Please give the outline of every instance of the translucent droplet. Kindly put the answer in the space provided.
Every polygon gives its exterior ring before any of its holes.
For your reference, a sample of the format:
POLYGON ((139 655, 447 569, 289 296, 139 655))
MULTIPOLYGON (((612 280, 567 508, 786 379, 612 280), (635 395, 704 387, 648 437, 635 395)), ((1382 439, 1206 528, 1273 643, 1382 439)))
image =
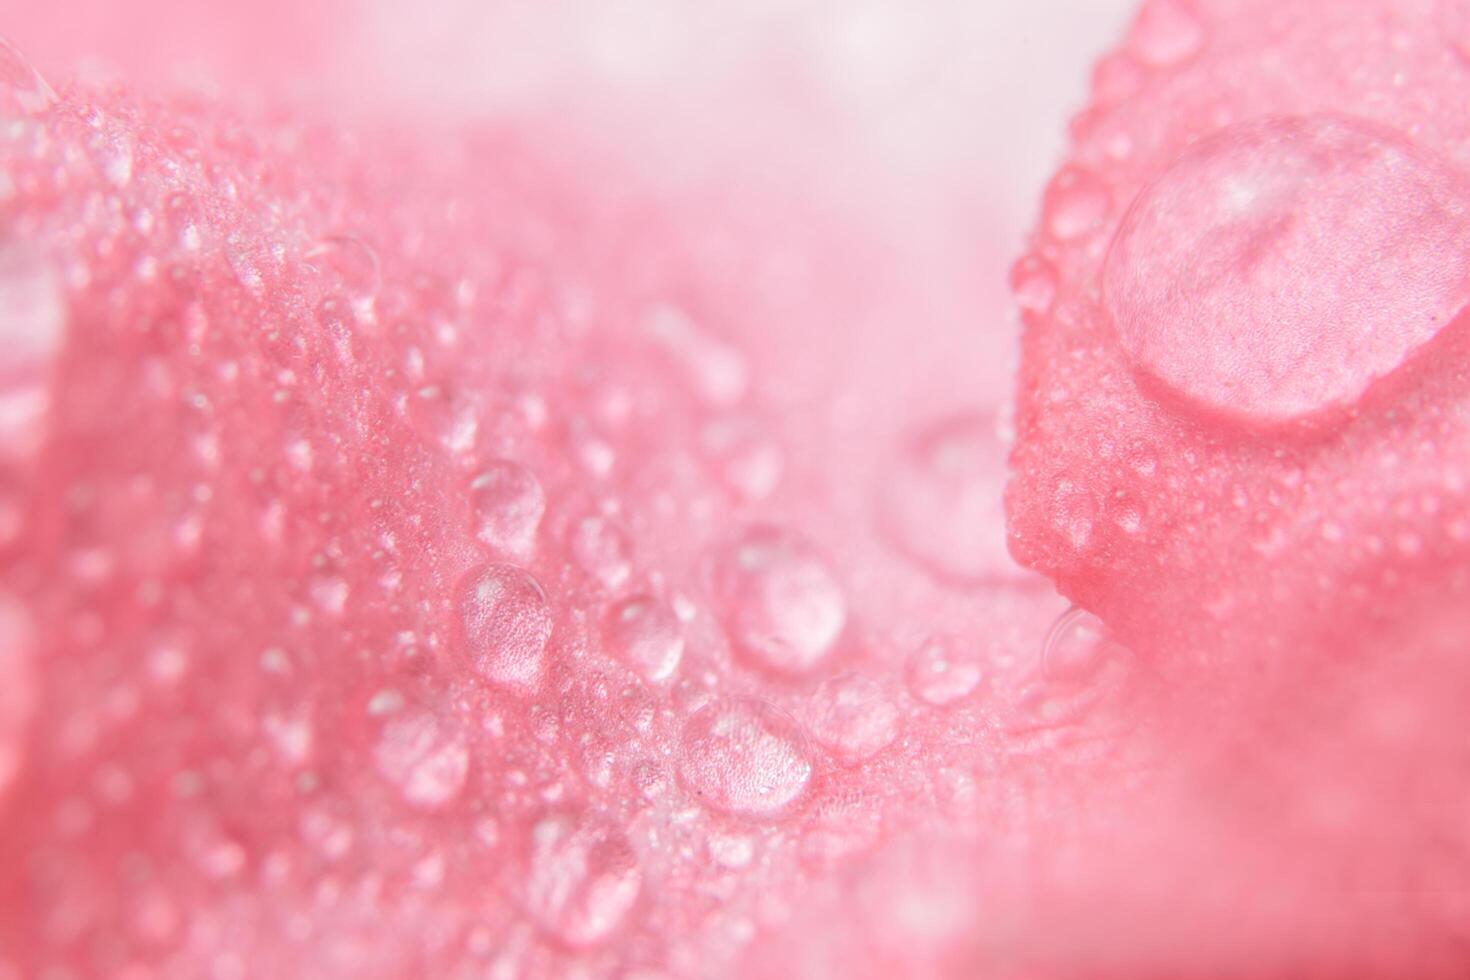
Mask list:
POLYGON ((464 736, 429 712, 420 712, 392 718, 384 725, 375 747, 373 757, 379 773, 396 788, 406 802, 413 806, 424 809, 439 809, 458 797, 465 784, 469 767, 469 752, 464 736))
POLYGON ((492 564, 468 576, 462 588, 458 606, 460 621, 468 654, 480 674, 491 682, 522 691, 531 691, 539 686, 544 666, 545 653, 552 629, 551 613, 546 596, 539 583, 527 572, 512 565, 492 564))
POLYGON ((1023 713, 1015 726, 1019 730, 1055 728, 1077 724, 1086 716, 1090 708, 1113 692, 1120 690, 1127 684, 1126 663, 1128 652, 1096 617, 1086 611, 1073 607, 1057 618, 1043 642, 1036 678, 1021 694, 1020 705, 1023 713))
POLYGON ((605 633, 608 644, 614 654, 650 682, 659 683, 669 679, 677 669, 683 654, 685 643, 683 625, 668 605, 650 596, 636 596, 614 606, 608 616, 605 633))
POLYGON ((58 101, 55 93, 41 76, 9 41, 0 36, 0 113, 34 115, 47 109, 58 101))
POLYGON ((898 709, 879 683, 860 675, 849 674, 825 681, 813 695, 806 714, 809 729, 816 740, 827 749, 849 763, 861 762, 875 755, 891 744, 897 736, 899 721, 898 709))
POLYGON ((1150 0, 1144 6, 1132 26, 1128 39, 1129 47, 1143 63, 1156 67, 1167 67, 1182 63, 1199 52, 1205 41, 1205 26, 1200 16, 1188 0, 1150 0))
POLYGON ((973 646, 951 636, 940 636, 927 639, 912 653, 907 666, 907 679, 909 687, 916 698, 937 707, 945 707, 968 697, 977 687, 984 676, 983 660, 973 646))
POLYGON ((0 594, 0 800, 21 769, 25 733, 34 715, 37 698, 36 644, 37 638, 32 618, 24 606, 7 595, 0 594))
POLYGON ((1041 674, 1045 679, 1053 681, 1077 681, 1090 676, 1097 668, 1104 653, 1108 632, 1100 620, 1083 609, 1072 607, 1058 617, 1048 632, 1043 644, 1041 656, 1041 674))
POLYGON ((1045 226, 1050 235, 1059 241, 1072 241, 1099 230, 1111 212, 1111 197, 1107 187, 1098 176, 1088 170, 1077 167, 1068 167, 1060 172, 1049 184, 1044 194, 1043 209, 1045 226))
POLYGON ((668 351, 684 369, 701 400, 714 407, 731 407, 743 398, 749 383, 749 369, 744 356, 738 348, 704 330, 682 311, 670 306, 658 306, 648 312, 644 319, 644 330, 668 351))
POLYGON ((778 485, 783 474, 785 461, 781 448, 752 420, 724 418, 710 423, 702 432, 702 442, 704 453, 725 485, 737 495, 747 500, 761 500, 770 495, 778 485))
POLYGON ((725 608, 725 621, 737 650, 759 665, 782 674, 803 674, 811 671, 830 656, 846 624, 847 597, 825 557, 803 538, 781 529, 759 526, 750 530, 723 558, 717 580, 725 608))
POLYGON ((1010 272, 1010 287, 1017 303, 1024 312, 1043 314, 1051 309, 1057 291, 1057 274, 1051 263, 1039 255, 1030 254, 1017 261, 1010 272))
POLYGON ((360 240, 350 236, 327 236, 305 253, 306 262, 321 272, 330 282, 329 289, 344 295, 358 316, 364 318, 371 316, 380 286, 380 269, 378 256, 372 248, 360 240))
POLYGON ((786 810, 805 790, 813 772, 800 728, 792 718, 768 703, 747 699, 730 699, 709 704, 689 719, 682 731, 680 771, 686 786, 709 807, 728 813, 757 818, 772 817, 786 810))
POLYGON ((52 377, 65 337, 65 307, 61 284, 52 267, 31 250, 16 245, 0 249, 0 370, 0 458, 26 459, 35 454, 44 438, 52 377))
POLYGON ((720 866, 736 870, 748 867, 755 854, 755 845, 750 837, 743 835, 713 834, 706 840, 706 848, 711 859, 720 866))
POLYGON ((532 829, 531 862, 526 881, 526 908, 537 925, 556 942, 578 948, 600 944, 618 932, 636 902, 643 880, 636 852, 625 835, 609 824, 557 815, 543 818, 532 829))
POLYGON ((601 515, 590 515, 578 521, 570 531, 570 544, 573 555, 581 568, 609 590, 615 590, 627 582, 632 573, 631 544, 625 532, 610 519, 601 515))
POLYGON ((1007 478, 1006 447, 1000 436, 997 417, 986 413, 968 413, 941 418, 910 435, 887 470, 882 488, 881 513, 887 535, 900 550, 940 580, 966 585, 1012 580, 1024 574, 1007 552, 1003 495, 1007 478))
POLYGON ((527 468, 508 460, 494 460, 471 482, 471 493, 477 537, 488 546, 509 556, 526 557, 534 551, 537 533, 546 507, 545 493, 539 480, 527 468))
POLYGON ((1470 298, 1470 192, 1465 181, 1405 137, 1375 124, 1326 115, 1270 118, 1234 125, 1194 145, 1148 186, 1133 205, 1112 244, 1103 273, 1104 299, 1124 348, 1138 369, 1166 385, 1176 396, 1221 414, 1262 423, 1280 422, 1356 401, 1373 381, 1391 372, 1453 320, 1470 298))

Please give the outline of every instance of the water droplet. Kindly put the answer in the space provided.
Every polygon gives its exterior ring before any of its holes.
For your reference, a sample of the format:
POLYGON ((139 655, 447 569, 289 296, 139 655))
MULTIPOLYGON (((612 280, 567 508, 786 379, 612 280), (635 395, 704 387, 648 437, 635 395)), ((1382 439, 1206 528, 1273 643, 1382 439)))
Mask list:
POLYGON ((1053 681, 1075 681, 1085 679, 1096 670, 1104 653, 1108 632, 1100 620, 1083 609, 1072 607, 1058 617, 1049 630, 1043 644, 1041 655, 1041 674, 1045 679, 1053 681))
POLYGON ((736 870, 748 867, 755 854, 755 843, 747 836, 741 835, 714 834, 706 839, 706 848, 711 859, 720 866, 736 870))
POLYGON ((37 114, 49 108, 58 101, 55 93, 41 76, 9 41, 0 36, 0 112, 11 114, 17 112, 28 115, 37 114))
POLYGON ((749 699, 730 699, 709 704, 689 719, 682 730, 681 774, 688 788, 708 806, 727 813, 757 818, 772 817, 784 811, 804 792, 813 773, 800 728, 791 717, 768 703, 749 699))
POLYGON ((633 570, 630 557, 631 545, 625 532, 609 519, 601 515, 589 515, 576 522, 570 533, 571 550, 580 567, 609 590, 616 590, 628 580, 633 570))
POLYGON ((335 575, 318 578, 311 586, 311 598, 318 608, 329 615, 338 616, 342 615, 350 594, 350 588, 346 581, 335 575))
POLYGON ((644 330, 671 354, 683 368, 700 398, 712 407, 731 407, 743 398, 749 383, 749 369, 741 351, 729 343, 708 333, 684 312, 671 306, 661 305, 649 310, 644 319, 644 330))
POLYGON ((965 586, 1014 579, 1024 574, 1009 556, 1006 544, 1003 496, 1007 476, 1006 451, 995 416, 984 413, 968 413, 942 418, 918 430, 907 439, 885 476, 880 507, 886 533, 901 551, 939 579, 965 586))
POLYGON ((25 248, 12 246, 0 250, 0 349, 5 353, 0 365, 0 457, 27 458, 36 453, 44 436, 52 372, 64 342, 65 308, 61 285, 53 269, 40 256, 25 248))
POLYGON ((1050 310, 1055 298, 1058 281, 1055 269, 1049 261, 1038 255, 1032 254, 1023 257, 1015 263, 1010 274, 1010 287, 1017 303, 1025 313, 1044 314, 1050 310))
POLYGON ((1168 67, 1182 63, 1199 52, 1205 41, 1205 25, 1188 0, 1149 0, 1141 10, 1129 33, 1128 43, 1141 62, 1156 67, 1168 67))
POLYGON ((1136 366, 1182 398, 1221 414, 1263 423, 1281 422, 1356 401, 1374 380, 1393 371, 1455 317, 1470 297, 1470 253, 1463 246, 1470 232, 1470 191, 1463 180, 1401 135, 1368 123, 1332 116, 1269 118, 1232 126, 1196 144, 1149 185, 1135 202, 1112 244, 1103 275, 1104 297, 1124 348, 1136 366))
POLYGON ((539 480, 527 468, 508 460, 496 460, 489 463, 470 485, 477 537, 488 546, 508 555, 527 557, 534 551, 537 532, 546 507, 545 493, 539 480))
POLYGON ((421 712, 391 718, 383 727, 373 755, 379 773, 397 788, 406 802, 421 809, 439 809, 458 797, 466 781, 469 765, 469 752, 464 736, 429 712, 421 712))
POLYGON ((813 695, 806 714, 809 729, 820 744, 850 764, 865 761, 891 744, 897 736, 899 721, 898 709, 879 683, 860 675, 850 674, 826 680, 813 695))
POLYGON ((526 879, 526 909, 539 927, 556 941, 577 948, 599 944, 614 935, 622 926, 641 891, 642 877, 637 855, 627 837, 614 827, 594 820, 578 820, 560 814, 542 818, 532 830, 530 867, 526 879))
POLYGON ((609 646, 616 655, 650 682, 659 683, 671 677, 679 665, 684 650, 685 640, 682 623, 666 604, 650 596, 636 596, 617 604, 609 613, 605 633, 609 646))
POLYGON ((494 683, 528 692, 539 686, 544 665, 545 653, 552 629, 551 610, 541 585, 528 573, 512 565, 493 564, 466 577, 458 603, 460 621, 469 656, 482 676, 494 683))
POLYGON ((916 698, 936 707, 944 707, 955 703, 970 695, 977 687, 984 676, 983 662, 979 654, 971 645, 951 636, 938 636, 924 641, 910 657, 907 667, 907 679, 910 689, 916 698))
POLYGON ((1047 231, 1056 239, 1063 242, 1072 241, 1099 230, 1111 211, 1111 198, 1108 189, 1101 179, 1090 171, 1076 167, 1068 167, 1055 176, 1045 191, 1043 204, 1044 220, 1047 231))
POLYGON ((354 311, 360 318, 367 319, 372 316, 376 297, 380 288, 380 266, 377 254, 369 245, 352 236, 328 236, 319 241, 304 256, 307 263, 321 272, 331 284, 329 288, 342 294, 352 306, 354 311))
POLYGON ((778 485, 783 473, 785 462, 781 448, 764 433, 753 420, 724 418, 711 422, 702 432, 702 445, 706 456, 722 481, 737 495, 747 500, 760 500, 769 496, 778 485))
POLYGON ((780 674, 807 674, 830 656, 846 624, 847 598, 825 557, 815 547, 796 535, 778 528, 758 527, 750 530, 723 558, 716 583, 724 602, 727 627, 738 650, 756 663, 780 674))
POLYGON ((0 799, 22 767, 24 736, 36 709, 37 682, 35 658, 36 634, 31 616, 19 602, 0 593, 0 799))

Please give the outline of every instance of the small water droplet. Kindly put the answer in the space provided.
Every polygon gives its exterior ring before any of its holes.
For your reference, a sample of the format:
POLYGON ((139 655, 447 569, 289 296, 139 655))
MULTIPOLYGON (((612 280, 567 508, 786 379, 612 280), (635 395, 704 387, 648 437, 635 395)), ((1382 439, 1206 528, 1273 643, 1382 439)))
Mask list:
POLYGON ((660 683, 670 678, 677 669, 683 654, 685 643, 682 623, 666 604, 650 596, 636 596, 618 604, 609 612, 605 633, 609 646, 616 655, 650 682, 660 683))
POLYGON ((1141 10, 1129 33, 1128 43, 1141 62, 1156 67, 1168 67, 1182 63, 1197 54, 1204 44, 1206 33, 1204 22, 1188 0, 1149 0, 1141 10))
POLYGON ((755 501, 766 498, 775 490, 783 474, 785 459, 780 447, 752 420, 724 418, 712 422, 702 431, 702 447, 707 458, 727 487, 743 499, 755 501))
POLYGON ((647 312, 644 318, 644 330, 679 362, 700 398, 712 407, 732 407, 743 398, 749 383, 749 368, 741 351, 731 344, 707 332, 683 311, 671 306, 660 305, 647 312))
POLYGON ((546 507, 545 491, 534 474, 520 464, 507 460, 493 460, 470 484, 477 538, 493 549, 511 556, 527 557, 534 551, 537 533, 546 507))
POLYGON ((752 527, 723 557, 716 582, 724 603, 726 624, 739 651, 758 664, 781 674, 806 674, 822 663, 833 651, 846 624, 847 598, 827 560, 814 546, 793 533, 773 527, 752 527))
POLYGON ((41 76, 9 41, 0 36, 0 113, 33 115, 48 109, 58 101, 56 94, 41 76))
POLYGON ((539 686, 544 666, 545 652, 552 630, 551 612, 545 593, 536 579, 522 569, 507 564, 492 564, 467 576, 461 591, 458 607, 461 626, 468 654, 480 674, 491 682, 522 691, 531 691, 539 686))
POLYGON ((327 277, 332 291, 341 293, 351 305, 355 314, 365 320, 372 318, 376 298, 380 288, 380 265, 378 255, 369 245, 352 236, 337 235, 322 238, 304 256, 306 262, 327 277))
POLYGON ((0 458, 26 459, 34 455, 44 438, 53 371, 65 339, 65 307, 61 284, 53 269, 40 256, 23 247, 11 246, 0 249, 0 349, 5 352, 0 364, 0 458))
POLYGON ((1024 313, 1045 314, 1050 310, 1055 298, 1058 283, 1056 269, 1042 256, 1032 254, 1023 257, 1015 263, 1010 274, 1010 284, 1014 298, 1024 313))
POLYGON ((748 699, 727 699, 707 705, 688 720, 682 730, 680 772, 685 783, 707 806, 731 814, 759 818, 772 817, 786 810, 805 790, 813 773, 800 727, 788 714, 765 702, 748 699))
POLYGON ((984 676, 984 667, 981 657, 972 645, 952 636, 938 636, 927 639, 912 653, 907 666, 907 679, 910 690, 917 699, 937 707, 946 707, 967 697, 975 690, 984 676))
POLYGON ((899 710, 877 681, 855 674, 848 674, 825 681, 813 695, 806 714, 809 729, 817 741, 831 752, 850 763, 865 761, 890 745, 898 735, 899 710))
POLYGON ((1000 435, 997 417, 986 413, 968 413, 941 418, 910 435, 885 474, 880 510, 887 536, 905 554, 937 578, 965 586, 1018 579, 1023 573, 1010 557, 1006 544, 1003 496, 1007 476, 1006 447, 1000 435))
POLYGON ((1100 662, 1108 632, 1100 620, 1090 613, 1077 607, 1072 607, 1058 617, 1049 630, 1043 644, 1041 655, 1041 673, 1046 679, 1056 681, 1072 681, 1084 679, 1096 670, 1100 662))
POLYGON ((577 949, 605 942, 622 928, 641 891, 642 875, 637 854, 626 836, 610 824, 594 820, 555 815, 543 818, 534 826, 531 836, 531 862, 525 884, 526 908, 537 925, 554 940, 577 949))
POLYGON ((439 809, 458 797, 466 781, 469 765, 469 750, 463 735, 431 713, 425 711, 391 718, 384 726, 374 750, 373 758, 380 774, 396 787, 406 802, 413 806, 424 809, 439 809))
POLYGON ((1137 367, 1185 400, 1229 417, 1274 424, 1355 402, 1376 379, 1390 373, 1456 317, 1470 299, 1470 253, 1461 246, 1470 234, 1470 184, 1407 138, 1374 124, 1335 116, 1272 117, 1232 126, 1192 146, 1139 196, 1112 244, 1103 273, 1104 299, 1124 349, 1137 367))
POLYGON ((1111 211, 1111 196, 1106 186, 1099 177, 1090 171, 1079 167, 1067 167, 1054 177, 1045 192, 1043 204, 1044 220, 1047 231, 1056 239, 1063 242, 1073 241, 1100 229, 1111 211))
POLYGON ((573 555, 581 568, 609 590, 615 590, 627 582, 633 570, 630 556, 631 544, 625 532, 610 519, 601 515, 589 515, 576 522, 570 533, 570 544, 573 555))
POLYGON ((336 576, 327 576, 316 579, 311 587, 312 600, 318 608, 329 615, 340 616, 344 612, 350 593, 350 588, 346 581, 336 576))

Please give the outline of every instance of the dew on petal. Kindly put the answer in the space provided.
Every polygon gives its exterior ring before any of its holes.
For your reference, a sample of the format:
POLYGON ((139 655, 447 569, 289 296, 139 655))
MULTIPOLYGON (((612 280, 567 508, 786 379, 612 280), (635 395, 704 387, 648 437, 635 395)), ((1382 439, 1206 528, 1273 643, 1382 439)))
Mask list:
POLYGON ((384 724, 372 756, 380 774, 394 786, 407 803, 420 809, 436 809, 445 806, 458 797, 464 787, 469 767, 469 751, 464 736, 436 716, 426 711, 392 718, 384 724))
POLYGON ((680 772, 689 790, 711 809, 742 816, 768 819, 784 811, 804 793, 813 773, 800 726, 788 715, 768 703, 751 699, 728 699, 707 705, 688 720, 682 730, 680 772))
POLYGON ((525 557, 534 552, 537 534, 546 506, 545 493, 539 480, 526 467, 508 460, 493 460, 473 480, 470 488, 476 536, 486 545, 509 556, 525 557))
POLYGON ((539 686, 543 671, 546 650, 552 629, 551 611, 544 591, 534 577, 520 568, 505 564, 492 564, 469 575, 462 586, 458 606, 460 622, 468 656, 481 675, 491 682, 522 692, 532 691, 539 686))
POLYGON ((737 649, 757 665, 778 673, 792 675, 808 673, 831 656, 847 620, 847 596, 826 558, 812 545, 792 532, 770 527, 751 528, 721 559, 717 583, 724 605, 726 623, 737 649))
POLYGON ((592 820, 553 814, 538 821, 531 832, 531 862, 525 884, 525 905, 533 920, 552 940, 573 948, 593 946, 609 939, 620 930, 637 900, 642 886, 642 874, 637 854, 626 836, 610 824, 592 820))
POLYGON ((612 652, 650 682, 660 683, 670 678, 678 668, 685 646, 683 623, 668 605, 651 596, 639 595, 618 603, 608 615, 604 634, 612 652))

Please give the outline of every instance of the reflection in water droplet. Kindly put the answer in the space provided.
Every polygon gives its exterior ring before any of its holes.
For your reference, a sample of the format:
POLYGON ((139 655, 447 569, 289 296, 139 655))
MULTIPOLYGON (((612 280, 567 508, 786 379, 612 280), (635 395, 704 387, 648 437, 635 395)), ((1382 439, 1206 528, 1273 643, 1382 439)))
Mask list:
POLYGON ((1006 477, 1006 448, 1000 436, 997 418, 983 412, 945 417, 922 428, 908 438, 885 474, 880 504, 885 533, 901 551, 939 579, 964 585, 1013 580, 1025 575, 1009 556, 1006 544, 1003 499, 1006 477))
POLYGON ((480 674, 492 682, 521 691, 530 691, 539 686, 544 666, 545 653, 552 629, 551 611, 542 587, 530 574, 512 565, 492 564, 468 576, 462 588, 458 605, 459 617, 468 654, 480 674))
POLYGON ((34 455, 44 437, 52 374, 64 341, 65 309, 60 280, 47 262, 26 247, 10 246, 0 249, 0 369, 0 458, 24 459, 34 455))
POLYGON ((1045 227, 1050 234, 1059 241, 1072 241, 1099 230, 1112 209, 1110 194, 1105 184, 1093 172, 1077 167, 1068 167, 1060 172, 1049 184, 1044 195, 1043 208, 1045 227))
POLYGON ((813 695, 806 714, 809 728, 816 740, 830 751, 849 762, 861 762, 875 755, 893 742, 898 733, 899 713, 896 706, 877 682, 856 673, 826 680, 813 695))
POLYGON ((750 529, 722 558, 717 584, 724 603, 726 624, 736 648, 757 664, 782 674, 802 674, 813 670, 831 654, 846 624, 847 598, 825 557, 815 547, 793 533, 768 526, 750 529))
POLYGON ((1375 124, 1336 116, 1276 117, 1231 126, 1191 147, 1148 186, 1136 201, 1110 247, 1103 273, 1104 299, 1123 347, 1137 368, 1185 400, 1225 415, 1261 423, 1277 423, 1357 401, 1372 382, 1394 370, 1452 320, 1470 299, 1470 183, 1404 136, 1375 124))
POLYGON ((545 493, 538 479, 527 468, 508 460, 494 460, 470 483, 477 537, 488 546, 508 555, 527 558, 534 550, 537 532, 546 507, 545 493))
POLYGON ((667 605, 650 596, 637 596, 619 603, 609 613, 605 632, 608 645, 616 655, 650 682, 658 683, 667 680, 677 669, 683 654, 685 643, 682 623, 667 605))
POLYGON ((608 518, 601 515, 590 515, 579 520, 570 531, 570 545, 575 558, 582 569, 608 589, 615 590, 627 581, 633 571, 630 556, 631 545, 625 532, 608 518))
POLYGON ((910 658, 907 667, 907 678, 910 689, 916 698, 934 706, 943 707, 956 703, 971 694, 984 677, 983 663, 979 654, 973 647, 956 637, 938 636, 924 641, 910 658))
POLYGON ((1097 669, 1108 633, 1101 621, 1085 610, 1074 606, 1061 614, 1048 631, 1041 652, 1041 674, 1047 680, 1060 681, 1084 679, 1097 669))
POLYGON ((1141 10, 1129 33, 1128 43, 1141 62, 1156 67, 1168 67, 1184 62, 1199 52, 1205 40, 1205 25, 1188 0, 1149 0, 1141 10))
POLYGON ((609 824, 557 815, 543 818, 532 828, 531 863, 525 882, 526 909, 539 927, 553 939, 571 947, 586 947, 603 942, 619 931, 638 897, 643 882, 638 857, 627 837, 609 824))
POLYGON ((711 703, 689 719, 682 730, 681 774, 688 788, 709 807, 732 814, 754 817, 771 817, 786 810, 805 790, 813 771, 799 726, 792 718, 768 703, 748 699, 733 699, 711 703))
POLYGON ((55 93, 41 76, 9 41, 0 36, 0 114, 12 114, 16 112, 29 115, 37 114, 52 106, 58 101, 55 93))
POLYGON ((457 798, 465 783, 469 766, 469 752, 464 737, 427 711, 392 718, 384 726, 374 750, 374 760, 380 774, 397 788, 404 800, 413 806, 425 809, 440 808, 457 798))

